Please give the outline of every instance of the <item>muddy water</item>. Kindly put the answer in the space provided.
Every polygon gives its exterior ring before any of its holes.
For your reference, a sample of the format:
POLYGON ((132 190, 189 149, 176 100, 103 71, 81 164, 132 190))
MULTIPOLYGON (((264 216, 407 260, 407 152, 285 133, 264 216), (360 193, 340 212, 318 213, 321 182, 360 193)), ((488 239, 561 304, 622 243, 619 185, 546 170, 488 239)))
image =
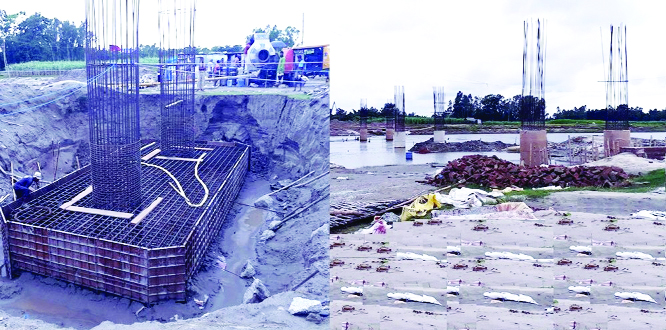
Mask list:
MULTIPOLYGON (((384 136, 371 136, 368 142, 355 141, 353 137, 344 137, 338 136, 330 138, 330 162, 352 169, 367 166, 414 164, 443 163, 471 154, 495 155, 502 159, 518 163, 520 158, 519 153, 495 152, 461 152, 418 154, 414 152, 412 160, 406 160, 405 152, 416 143, 426 141, 433 137, 429 135, 406 135, 406 149, 395 149, 392 141, 386 141, 384 136)), ((473 140, 481 140, 487 142, 500 141, 506 143, 519 144, 519 134, 449 134, 445 135, 450 142, 461 142, 473 140)), ((602 141, 604 133, 548 133, 548 142, 565 142, 569 137, 586 136, 594 136, 602 141)), ((633 137, 647 139, 651 138, 662 140, 666 138, 666 132, 637 132, 630 135, 633 137)))
MULTIPOLYGON (((228 272, 223 272, 218 279, 222 286, 222 291, 210 299, 211 309, 215 310, 221 308, 241 304, 247 287, 251 283, 250 280, 240 278, 234 274, 240 274, 243 267, 248 259, 253 259, 255 255, 255 251, 254 247, 255 241, 254 236, 263 223, 264 218, 268 212, 263 210, 246 206, 242 206, 240 211, 233 224, 225 229, 222 238, 221 245, 221 249, 227 253, 226 262, 228 272)), ((268 181, 258 180, 253 182, 247 182, 239 195, 238 202, 245 204, 252 205, 255 200, 265 194, 270 192, 268 181)))

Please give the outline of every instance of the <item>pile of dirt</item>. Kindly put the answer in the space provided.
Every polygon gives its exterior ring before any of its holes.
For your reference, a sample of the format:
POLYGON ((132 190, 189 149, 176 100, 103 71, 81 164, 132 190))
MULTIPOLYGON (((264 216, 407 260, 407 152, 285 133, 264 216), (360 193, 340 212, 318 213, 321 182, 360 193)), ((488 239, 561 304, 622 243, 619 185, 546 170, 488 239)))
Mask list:
POLYGON ((568 186, 580 187, 591 186, 602 186, 606 187, 627 185, 629 175, 620 168, 613 166, 586 166, 570 167, 550 165, 551 166, 523 167, 508 161, 502 160, 495 156, 469 155, 450 162, 433 178, 429 179, 429 183, 437 185, 448 185, 458 183, 471 183, 492 188, 503 188, 513 186, 523 187, 568 186))
POLYGON ((479 140, 475 140, 460 142, 454 142, 438 143, 434 142, 434 138, 430 138, 429 140, 417 143, 409 150, 413 152, 424 153, 455 152, 482 152, 501 151, 512 146, 517 146, 514 144, 507 144, 500 141, 491 142, 487 142, 479 140))
POLYGON ((659 169, 663 169, 666 165, 666 161, 662 160, 657 160, 639 157, 632 153, 619 153, 621 154, 584 164, 584 166, 613 166, 621 168, 627 173, 633 175, 639 175, 659 169))

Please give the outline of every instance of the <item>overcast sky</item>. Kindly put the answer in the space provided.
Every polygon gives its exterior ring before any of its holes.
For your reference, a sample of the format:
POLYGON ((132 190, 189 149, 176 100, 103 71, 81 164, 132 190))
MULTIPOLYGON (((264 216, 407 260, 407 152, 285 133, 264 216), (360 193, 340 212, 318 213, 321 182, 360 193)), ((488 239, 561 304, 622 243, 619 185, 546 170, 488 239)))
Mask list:
MULTIPOLYGON (((496 0, 478 1, 371 1, 367 0, 317 1, 254 1, 250 3, 204 0, 198 0, 195 44, 202 46, 242 44, 253 28, 270 24, 283 29, 289 25, 302 29, 302 19, 305 12, 305 44, 331 44, 331 102, 344 109, 357 109, 361 98, 366 98, 369 106, 381 107, 387 101, 393 101, 393 86, 402 85, 405 89, 407 111, 428 116, 433 111, 432 86, 445 87, 447 103, 459 91, 481 97, 491 93, 511 97, 521 93, 522 75, 523 20, 545 18, 547 43, 545 84, 547 111, 552 114, 558 106, 566 109, 586 105, 591 108, 605 108, 605 97, 604 72, 603 57, 608 63, 609 25, 624 23, 627 27, 629 94, 629 105, 652 109, 666 109, 666 67, 664 63, 666 26, 662 23, 666 5, 665 1, 611 1, 607 0, 507 1, 496 0)), ((79 22, 84 18, 83 0, 68 1, 66 6, 60 1, 6 1, 1 7, 11 13, 21 10, 31 13, 39 10, 44 16, 79 22)), ((145 44, 157 42, 157 1, 142 0, 141 5, 141 29, 140 42, 145 44)))

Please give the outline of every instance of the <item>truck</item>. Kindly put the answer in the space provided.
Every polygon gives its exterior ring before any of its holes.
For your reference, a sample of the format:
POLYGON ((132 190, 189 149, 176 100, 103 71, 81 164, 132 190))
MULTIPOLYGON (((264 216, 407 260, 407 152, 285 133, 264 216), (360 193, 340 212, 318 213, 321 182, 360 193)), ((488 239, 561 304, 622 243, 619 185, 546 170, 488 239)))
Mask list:
MULTIPOLYGON (((318 45, 314 46, 298 46, 292 48, 294 62, 297 62, 299 56, 304 58, 305 64, 305 68, 302 74, 310 78, 313 78, 317 76, 322 76, 328 79, 330 70, 330 49, 329 45, 318 45)), ((285 59, 289 62, 289 58, 285 59)), ((286 66, 284 71, 287 71, 286 66)))

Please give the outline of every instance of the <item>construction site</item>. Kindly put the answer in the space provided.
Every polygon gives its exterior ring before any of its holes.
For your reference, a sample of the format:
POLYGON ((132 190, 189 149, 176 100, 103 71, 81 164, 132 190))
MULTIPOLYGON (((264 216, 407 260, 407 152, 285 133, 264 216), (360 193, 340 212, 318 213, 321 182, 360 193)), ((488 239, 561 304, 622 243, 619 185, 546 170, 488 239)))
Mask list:
POLYGON ((205 328, 267 327, 276 328, 323 329, 328 327, 327 239, 328 229, 328 95, 326 86, 313 96, 293 97, 303 92, 277 94, 237 93, 230 95, 208 95, 195 92, 197 63, 194 43, 195 1, 160 1, 159 21, 160 45, 159 85, 151 88, 140 87, 140 76, 148 71, 139 65, 138 1, 86 1, 87 30, 85 74, 40 78, 11 78, 0 81, 2 116, 0 163, 8 184, 2 186, 2 241, 0 323, 10 328, 139 329, 181 329, 195 325, 205 328), (40 179, 28 195, 17 195, 14 183, 25 177, 40 179), (47 101, 34 101, 48 95, 47 101))
POLYGON ((365 99, 360 104, 357 139, 332 139, 331 170, 330 248, 331 320, 334 329, 626 329, 662 329, 661 319, 666 315, 663 277, 665 221, 664 159, 656 145, 631 136, 628 114, 626 27, 611 25, 610 63, 605 81, 607 116, 602 139, 580 136, 550 144, 545 122, 545 25, 543 20, 523 22, 524 41, 519 133, 496 143, 483 142, 472 134, 460 137, 445 132, 443 88, 433 87, 434 127, 430 140, 420 144, 426 137, 411 137, 405 128, 405 87, 397 86, 394 91, 394 110, 385 119, 383 132, 370 138, 365 99), (436 149, 445 161, 434 162, 427 149, 436 149), (515 138, 518 145, 510 146, 515 155, 501 150, 515 138), (551 164, 551 157, 564 159, 563 164, 551 164), (457 149, 461 144, 470 149, 457 149))

